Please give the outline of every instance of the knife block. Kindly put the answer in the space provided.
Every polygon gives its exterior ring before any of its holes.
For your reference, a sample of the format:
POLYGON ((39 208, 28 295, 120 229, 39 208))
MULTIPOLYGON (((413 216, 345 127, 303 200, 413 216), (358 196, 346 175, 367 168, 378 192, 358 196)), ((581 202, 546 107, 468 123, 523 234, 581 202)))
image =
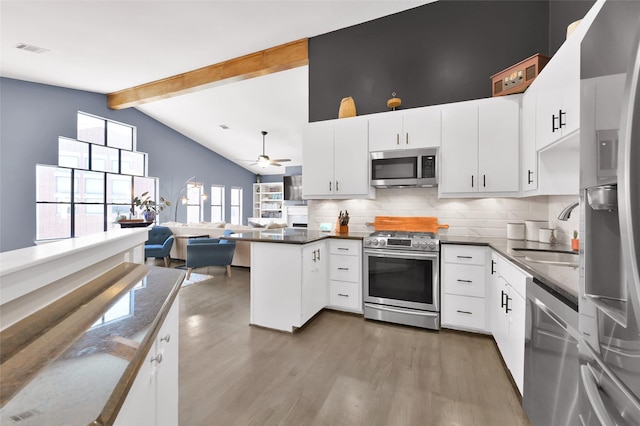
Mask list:
POLYGON ((343 234, 347 234, 349 233, 349 229, 348 225, 340 225, 336 227, 336 234, 340 235, 343 234))

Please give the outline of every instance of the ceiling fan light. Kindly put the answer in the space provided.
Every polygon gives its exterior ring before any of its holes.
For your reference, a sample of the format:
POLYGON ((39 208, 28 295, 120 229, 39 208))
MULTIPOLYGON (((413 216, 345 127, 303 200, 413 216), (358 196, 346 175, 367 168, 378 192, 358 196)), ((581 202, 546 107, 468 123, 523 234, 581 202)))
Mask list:
POLYGON ((269 166, 270 162, 269 160, 262 158, 260 158, 257 163, 258 166, 262 168, 265 168, 269 166))

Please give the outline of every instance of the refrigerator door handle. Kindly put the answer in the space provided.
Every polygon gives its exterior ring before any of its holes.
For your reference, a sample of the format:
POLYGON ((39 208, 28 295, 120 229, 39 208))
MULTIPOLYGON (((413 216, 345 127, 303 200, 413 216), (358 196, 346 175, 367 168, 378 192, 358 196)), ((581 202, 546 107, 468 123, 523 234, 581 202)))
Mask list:
POLYGON ((635 298, 640 298, 640 275, 638 266, 640 251, 640 195, 640 89, 639 81, 640 75, 640 32, 636 37, 632 59, 630 63, 625 84, 625 95, 621 116, 618 161, 618 205, 622 251, 623 257, 629 284, 635 286, 635 298))
POLYGON ((615 423, 609 414, 607 409, 599 394, 598 385, 596 379, 595 374, 590 366, 587 364, 580 367, 583 386, 588 400, 597 418, 602 425, 614 425, 615 423))

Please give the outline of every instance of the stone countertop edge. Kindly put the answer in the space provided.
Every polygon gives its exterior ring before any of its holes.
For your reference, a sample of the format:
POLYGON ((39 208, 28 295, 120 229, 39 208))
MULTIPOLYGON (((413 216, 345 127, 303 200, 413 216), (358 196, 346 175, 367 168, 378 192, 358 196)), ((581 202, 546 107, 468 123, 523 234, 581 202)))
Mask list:
POLYGON ((171 291, 167 297, 150 327, 149 331, 144 338, 134 356, 120 378, 106 403, 104 408, 97 419, 91 425, 113 425, 139 371, 146 360, 147 354, 151 348, 181 288, 186 272, 182 271, 177 279, 171 291))
MULTIPOLYGON (((571 246, 564 244, 558 244, 550 245, 533 241, 521 240, 509 240, 504 238, 490 237, 449 237, 443 236, 440 240, 441 244, 452 244, 465 245, 488 246, 529 274, 534 278, 534 282, 576 311, 578 311, 578 306, 579 296, 565 284, 551 274, 542 270, 544 266, 537 264, 524 261, 524 256, 516 256, 512 249, 515 248, 522 248, 571 251, 571 246)), ((572 287, 578 288, 579 272, 576 267, 575 274, 575 280, 572 287)), ((564 270, 570 269, 570 267, 562 266, 558 266, 564 270)))
POLYGON ((332 232, 312 231, 308 231, 308 235, 295 235, 289 236, 277 235, 277 231, 260 231, 256 232, 252 232, 238 233, 223 237, 238 241, 257 242, 287 244, 293 244, 302 245, 326 239, 342 239, 361 240, 370 235, 370 232, 360 232, 344 234, 337 234, 332 232), (263 232, 273 235, 262 236, 263 232))

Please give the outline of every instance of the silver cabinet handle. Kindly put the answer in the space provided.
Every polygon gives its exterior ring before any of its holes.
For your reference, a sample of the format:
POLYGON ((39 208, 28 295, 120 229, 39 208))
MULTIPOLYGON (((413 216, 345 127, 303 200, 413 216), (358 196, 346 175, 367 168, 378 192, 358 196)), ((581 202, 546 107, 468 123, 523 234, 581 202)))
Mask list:
POLYGON ((474 282, 471 280, 459 279, 455 280, 458 282, 465 283, 470 283, 474 282))
POLYGON ((320 249, 317 249, 317 260, 320 261, 320 249))
POLYGON ((399 133, 397 133, 397 137, 396 144, 399 145, 399 133))
POLYGON ((339 181, 336 180, 335 185, 335 189, 337 193, 339 190, 339 181))
POLYGON ((161 337, 160 341, 166 341, 167 343, 170 342, 170 334, 168 334, 163 337, 161 337))
POLYGON ((458 313, 469 315, 472 315, 472 312, 469 311, 457 310, 458 313))
POLYGON ((347 271, 350 269, 348 268, 343 267, 339 267, 336 269, 341 270, 347 271))
POLYGON ((313 262, 316 262, 317 260, 316 254, 316 250, 315 250, 311 253, 313 253, 313 259, 312 257, 313 262))
POLYGON ((461 256, 460 255, 456 256, 457 258, 464 259, 473 259, 473 257, 471 256, 461 256))
POLYGON ((349 251, 349 248, 342 247, 338 247, 337 250, 348 251, 349 251))
POLYGON ((406 133, 406 143, 408 146, 409 142, 409 135, 410 134, 406 133))
POLYGON ((332 191, 332 183, 330 180, 329 185, 329 191, 332 191))
POLYGON ((349 295, 347 294, 338 293, 337 295, 343 297, 347 297, 348 299, 349 295))
POLYGON ((162 353, 158 353, 155 357, 151 357, 150 361, 151 363, 156 362, 159 364, 163 361, 162 353))

